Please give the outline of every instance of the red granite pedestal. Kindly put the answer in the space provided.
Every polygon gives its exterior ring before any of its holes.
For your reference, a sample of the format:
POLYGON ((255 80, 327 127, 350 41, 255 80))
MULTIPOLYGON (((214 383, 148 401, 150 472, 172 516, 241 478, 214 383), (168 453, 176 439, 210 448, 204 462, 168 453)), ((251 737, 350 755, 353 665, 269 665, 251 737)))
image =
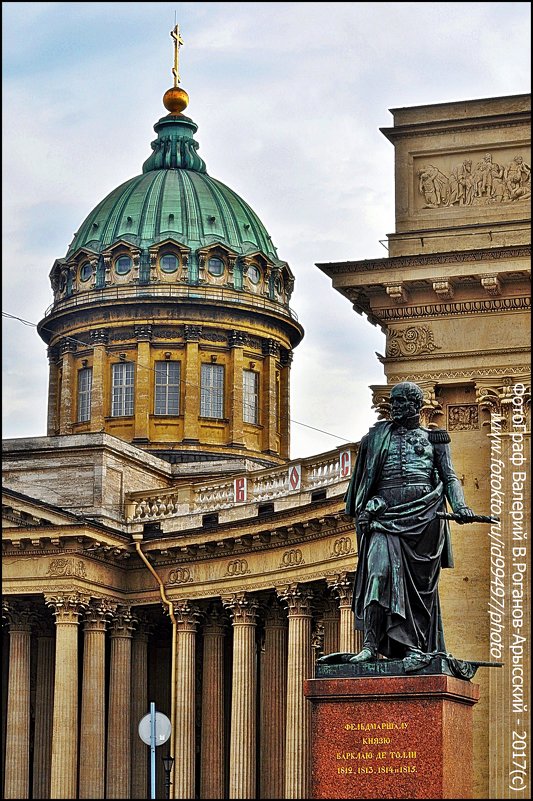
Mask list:
POLYGON ((446 675, 409 675, 405 676, 310 679, 304 682, 304 693, 312 705, 312 783, 311 798, 316 799, 429 799, 472 798, 473 724, 473 707, 479 697, 479 686, 465 680, 446 675))

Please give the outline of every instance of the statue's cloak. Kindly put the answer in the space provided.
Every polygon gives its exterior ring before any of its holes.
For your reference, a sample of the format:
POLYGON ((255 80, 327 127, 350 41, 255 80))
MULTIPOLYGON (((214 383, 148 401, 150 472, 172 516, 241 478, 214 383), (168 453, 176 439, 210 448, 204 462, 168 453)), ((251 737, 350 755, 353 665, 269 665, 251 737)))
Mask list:
MULTIPOLYGON (((435 468, 432 491, 411 502, 390 505, 382 512, 372 519, 372 531, 363 535, 357 523, 357 519, 371 498, 375 497, 383 465, 386 459, 394 422, 382 421, 375 424, 361 441, 358 456, 345 498, 347 515, 356 518, 356 528, 358 559, 352 604, 358 629, 363 630, 364 607, 373 601, 379 603, 386 611, 386 632, 379 646, 379 653, 392 658, 403 656, 407 645, 428 652, 445 650, 438 592, 438 581, 441 567, 453 567, 450 533, 447 521, 436 518, 436 512, 445 509, 445 493, 442 478, 435 468), (377 594, 375 590, 367 590, 376 583, 368 582, 368 548, 374 532, 385 534, 391 578, 388 586, 377 594)), ((428 436, 435 448, 448 448, 449 436, 442 441, 437 437, 428 436)), ((448 450, 447 461, 451 464, 448 450)), ((425 431, 429 436, 434 432, 425 431)))

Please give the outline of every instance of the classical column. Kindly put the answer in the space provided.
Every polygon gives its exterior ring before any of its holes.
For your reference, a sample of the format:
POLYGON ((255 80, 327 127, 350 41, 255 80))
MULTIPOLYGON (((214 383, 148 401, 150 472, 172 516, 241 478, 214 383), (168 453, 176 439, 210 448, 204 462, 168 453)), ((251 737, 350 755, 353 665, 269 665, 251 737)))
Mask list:
POLYGON ((243 408, 243 348, 247 338, 245 333, 236 330, 232 330, 229 339, 231 350, 231 369, 232 403, 230 411, 230 443, 234 446, 244 447, 243 408))
POLYGON ((47 436, 53 436, 59 434, 59 423, 58 419, 59 409, 59 377, 58 354, 57 348, 49 347, 47 352, 49 363, 48 405, 47 410, 47 436))
POLYGON ((55 646, 52 622, 40 616, 37 625, 37 649, 36 684, 33 771, 33 799, 50 799, 50 793, 53 701, 54 695, 54 664, 55 646))
POLYGON ((256 793, 256 646, 255 642, 257 601, 244 592, 223 597, 223 603, 231 614, 233 630, 233 660, 229 784, 229 799, 253 799, 256 793))
POLYGON ((287 697, 287 640, 288 626, 286 612, 275 598, 265 612, 265 625, 264 648, 261 657, 260 718, 260 747, 259 751, 260 769, 260 799, 284 799, 285 759, 285 736, 287 697))
POLYGON ((105 416, 110 414, 110 408, 105 409, 105 405, 109 400, 106 391, 106 382, 110 381, 106 375, 107 362, 106 355, 106 345, 108 341, 108 333, 106 329, 93 329, 90 334, 93 350, 91 402, 91 407, 90 430, 96 432, 104 431, 105 420, 105 416))
POLYGON ((200 391, 199 341, 201 333, 201 326, 184 325, 185 349, 185 379, 186 389, 184 403, 184 442, 197 442, 199 438, 200 391))
POLYGON ((343 572, 337 576, 332 585, 332 589, 339 599, 340 622, 339 652, 344 652, 357 653, 362 647, 362 632, 355 629, 355 620, 352 608, 353 588, 353 573, 343 572))
POLYGON ((174 610, 177 626, 176 682, 176 703, 175 736, 174 740, 175 748, 174 779, 173 783, 174 797, 180 799, 195 799, 195 660, 196 632, 199 615, 198 609, 187 601, 175 601, 174 610))
POLYGON ((310 739, 310 714, 309 703, 303 694, 303 680, 312 677, 313 665, 313 657, 311 645, 312 611, 311 607, 312 593, 310 589, 298 584, 292 584, 282 589, 279 594, 288 606, 288 619, 289 623, 288 640, 286 754, 285 799, 304 799, 309 798, 310 761, 309 757, 310 739))
POLYGON ((323 653, 327 654, 339 651, 339 607, 336 598, 329 597, 324 599, 323 610, 323 631, 324 635, 323 644, 323 653))
POLYGON ((148 759, 150 750, 138 735, 138 725, 140 721, 149 711, 148 684, 148 640, 150 625, 146 617, 140 613, 136 614, 137 625, 133 633, 132 647, 131 706, 131 729, 132 733, 131 768, 131 799, 147 799, 149 767, 148 759))
POLYGON ((108 715, 106 798, 126 799, 130 797, 131 727, 131 650, 133 619, 128 607, 124 606, 118 608, 113 617, 110 632, 110 665, 108 715))
POLYGON ((138 341, 137 348, 137 358, 135 382, 134 427, 134 441, 140 441, 145 442, 149 440, 150 389, 152 381, 152 374, 150 362, 150 343, 152 335, 152 325, 147 325, 135 326, 135 334, 138 341))
POLYGON ((61 343, 60 349, 62 360, 62 375, 61 386, 60 409, 59 434, 68 434, 72 433, 75 416, 75 411, 74 402, 76 390, 75 383, 76 378, 75 373, 74 353, 77 346, 75 342, 69 338, 65 338, 61 343))
POLYGON ((4 780, 4 799, 29 799, 29 756, 30 734, 30 648, 32 616, 30 607, 9 601, 4 604, 4 613, 9 623, 10 645, 9 656, 8 694, 5 773, 4 780))
POLYGON ((75 799, 77 795, 78 718, 78 624, 79 616, 88 605, 89 597, 76 592, 53 595, 45 595, 45 603, 51 607, 56 619, 56 637, 54 703, 52 745, 50 799, 75 799))
POLYGON ((278 343, 271 339, 263 341, 262 349, 264 357, 262 375, 262 380, 261 404, 263 412, 263 445, 262 449, 268 453, 278 454, 278 404, 279 400, 278 393, 276 361, 279 353, 278 343))
POLYGON ((213 605, 208 609, 206 622, 203 628, 203 666, 202 689, 201 746, 200 771, 200 799, 224 799, 224 642, 226 626, 226 620, 220 607, 213 605))
POLYGON ((81 711, 79 777, 79 799, 96 799, 105 797, 105 637, 107 620, 112 610, 105 601, 96 601, 86 611, 83 629, 84 639, 81 711))

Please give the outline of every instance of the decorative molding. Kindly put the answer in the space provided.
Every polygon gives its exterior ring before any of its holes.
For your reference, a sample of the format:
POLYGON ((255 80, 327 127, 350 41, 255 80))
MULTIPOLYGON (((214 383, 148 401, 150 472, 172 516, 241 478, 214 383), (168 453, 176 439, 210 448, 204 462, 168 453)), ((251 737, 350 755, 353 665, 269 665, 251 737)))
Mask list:
POLYGON ((409 376, 397 374, 388 375, 390 386, 406 380, 417 382, 422 381, 430 381, 441 382, 445 379, 466 379, 469 381, 474 381, 482 377, 495 377, 508 376, 511 371, 514 375, 529 376, 531 372, 531 365, 518 366, 495 368, 469 368, 454 370, 444 370, 432 373, 409 374, 409 376))
POLYGON ((399 304, 406 304, 409 299, 409 294, 407 290, 403 284, 397 284, 393 285, 386 285, 385 287, 387 295, 392 299, 394 303, 399 304))
POLYGON ((181 584, 190 582, 194 581, 193 577, 189 568, 187 567, 176 567, 169 571, 166 584, 170 585, 181 584))
MULTIPOLYGON (((392 257, 376 260, 370 260, 332 264, 319 264, 318 267, 326 267, 327 275, 344 275, 349 273, 374 272, 381 270, 393 270, 423 266, 430 266, 452 264, 464 264, 469 262, 492 261, 506 259, 531 258, 531 245, 509 247, 502 246, 488 249, 479 249, 467 251, 450 252, 392 257)), ((419 232, 422 237, 424 232, 419 232)))
POLYGON ((438 304, 429 304, 399 308, 394 307, 379 310, 379 319, 385 322, 406 318, 435 317, 443 315, 479 314, 485 312, 492 312, 530 310, 531 306, 531 297, 515 297, 513 298, 496 298, 488 300, 477 300, 438 304))
POLYGON ((406 355, 411 355, 409 356, 432 353, 436 349, 442 348, 434 343, 434 336, 432 331, 428 326, 422 325, 420 326, 413 326, 402 329, 391 329, 388 333, 386 349, 386 356, 391 357, 398 357, 406 355))
POLYGON ((482 275, 480 278, 483 289, 490 295, 494 297, 501 295, 501 283, 498 276, 490 275, 482 275))

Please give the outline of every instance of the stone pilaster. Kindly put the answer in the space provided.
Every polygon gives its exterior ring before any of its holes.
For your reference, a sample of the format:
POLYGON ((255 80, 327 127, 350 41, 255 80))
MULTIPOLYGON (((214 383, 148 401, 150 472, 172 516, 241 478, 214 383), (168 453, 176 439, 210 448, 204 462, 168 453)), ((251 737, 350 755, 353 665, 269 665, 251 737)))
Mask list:
POLYGON ((151 325, 135 326, 135 333, 138 341, 137 348, 137 357, 135 381, 135 403, 134 408, 135 420, 134 439, 144 441, 149 439, 150 390, 152 379, 152 374, 150 362, 150 355, 151 325))
POLYGON ((54 689, 54 667, 55 645, 53 628, 51 622, 40 617, 37 624, 36 639, 37 649, 35 713, 33 772, 33 799, 50 799, 52 728, 54 689))
POLYGON ((81 713, 79 774, 79 799, 96 799, 105 798, 105 636, 107 623, 111 610, 107 603, 100 601, 90 605, 86 612, 83 626, 84 638, 81 713))
POLYGON ((264 357, 262 375, 261 405, 263 412, 263 445, 262 450, 274 454, 278 454, 278 402, 277 367, 276 363, 279 350, 277 343, 272 340, 265 340, 262 348, 264 357))
POLYGON ((53 722, 50 799, 72 799, 77 797, 78 718, 78 630, 79 616, 88 605, 89 597, 76 592, 53 595, 45 595, 45 603, 51 607, 56 619, 56 644, 53 722))
POLYGON ((288 606, 288 619, 289 623, 288 640, 286 754, 285 799, 309 799, 310 777, 310 712, 309 703, 303 694, 303 679, 311 678, 313 673, 313 657, 311 645, 312 615, 312 590, 301 585, 293 584, 280 590, 279 594, 288 606))
POLYGON ((279 391, 280 413, 280 455, 286 458, 290 457, 290 376, 291 364, 293 356, 292 351, 283 351, 281 355, 281 365, 279 391))
POLYGON ((286 723, 287 693, 287 640, 288 626, 286 613, 276 599, 267 608, 265 620, 264 650, 262 654, 260 700, 260 747, 259 751, 260 787, 260 799, 284 799, 285 760, 285 739, 283 735, 286 723))
POLYGON ((59 376, 58 353, 56 348, 48 347, 49 372, 48 395, 47 420, 47 432, 48 436, 53 436, 58 434, 59 430, 59 376))
POLYGON ((207 611, 207 618, 203 628, 203 670, 202 693, 201 746, 200 775, 200 799, 224 799, 224 737, 220 735, 224 730, 224 644, 226 621, 221 608, 213 606, 207 611))
POLYGON ((59 434, 68 434, 72 433, 75 411, 74 407, 75 389, 75 372, 74 353, 76 349, 76 343, 68 338, 61 342, 62 372, 60 404, 59 434))
POLYGON ((104 430, 105 418, 106 414, 110 414, 110 409, 105 409, 104 405, 107 399, 106 384, 109 379, 106 373, 108 365, 106 357, 106 346, 108 339, 108 333, 106 329, 96 329, 91 331, 91 342, 93 346, 93 368, 91 398, 91 416, 90 425, 91 431, 99 432, 104 430))
POLYGON ((137 623, 132 639, 131 714, 132 747, 131 754, 131 799, 147 799, 148 787, 149 763, 149 750, 138 734, 138 725, 149 709, 148 686, 148 643, 150 624, 142 615, 136 615, 137 623))
POLYGON ((106 798, 115 798, 124 799, 130 797, 131 729, 131 650, 133 619, 129 609, 125 607, 119 607, 113 617, 110 630, 110 664, 108 718, 106 798))
POLYGON ((332 584, 333 591, 337 596, 339 600, 340 618, 340 624, 339 651, 346 652, 357 653, 362 647, 362 632, 355 629, 355 619, 352 608, 353 590, 353 574, 344 572, 336 576, 332 584))
POLYGON ((7 716, 5 773, 4 778, 4 799, 29 799, 30 697, 30 650, 32 615, 29 607, 10 601, 4 604, 4 615, 8 618, 10 635, 7 716))
POLYGON ((175 798, 184 799, 195 799, 195 696, 196 634, 199 612, 195 606, 184 600, 174 603, 174 612, 177 624, 176 684, 175 749, 174 777, 173 786, 175 798))
POLYGON ((236 331, 232 331, 230 336, 231 354, 231 375, 232 401, 230 411, 230 441, 232 445, 243 447, 244 443, 243 404, 243 371, 244 367, 243 352, 243 348, 246 338, 242 332, 236 331))
POLYGON ((199 437, 200 391, 200 375, 199 342, 201 331, 201 326, 186 325, 184 330, 185 342, 185 376, 186 390, 184 401, 184 441, 197 442, 199 437))
POLYGON ((257 601, 246 593, 242 592, 222 598, 223 602, 231 614, 234 638, 233 657, 232 694, 229 781, 229 799, 249 799, 255 797, 256 789, 256 648, 255 644, 257 601))

